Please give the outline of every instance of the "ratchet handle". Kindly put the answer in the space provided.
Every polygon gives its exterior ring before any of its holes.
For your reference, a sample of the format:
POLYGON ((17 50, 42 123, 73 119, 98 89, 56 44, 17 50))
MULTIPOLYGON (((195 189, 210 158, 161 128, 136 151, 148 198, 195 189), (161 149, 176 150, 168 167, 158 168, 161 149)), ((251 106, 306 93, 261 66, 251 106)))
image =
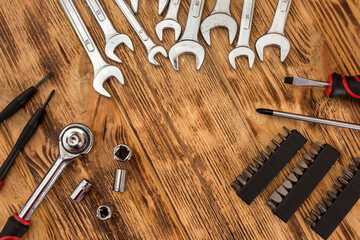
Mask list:
POLYGON ((25 91, 18 96, 11 102, 10 102, 0 114, 0 123, 11 116, 26 104, 26 103, 37 91, 38 90, 34 87, 31 87, 25 91))
POLYGON ((351 98, 356 100, 360 100, 360 75, 356 76, 345 76, 340 74, 334 73, 330 75, 329 75, 328 79, 329 85, 326 91, 326 95, 330 97, 338 97, 351 98))
POLYGON ((25 233, 29 230, 30 225, 31 221, 26 221, 20 218, 16 212, 14 215, 9 218, 6 224, 2 230, 0 234, 0 240, 14 240, 21 239, 25 233))

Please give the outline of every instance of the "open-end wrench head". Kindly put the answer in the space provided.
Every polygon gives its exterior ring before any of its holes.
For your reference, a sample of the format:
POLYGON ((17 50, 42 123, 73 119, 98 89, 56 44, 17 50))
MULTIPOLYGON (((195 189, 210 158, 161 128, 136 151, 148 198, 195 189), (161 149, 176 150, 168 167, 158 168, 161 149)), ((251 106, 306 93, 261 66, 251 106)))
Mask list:
POLYGON ((160 65, 155 59, 155 56, 160 53, 161 54, 166 58, 168 57, 168 55, 164 47, 157 45, 156 46, 150 49, 148 53, 148 61, 152 64, 157 66, 160 65))
POLYGON ((171 0, 159 0, 159 12, 158 10, 159 15, 162 15, 166 9, 170 1, 171 0))
POLYGON ((93 87, 95 91, 102 95, 107 97, 111 97, 111 95, 104 89, 103 85, 105 81, 111 77, 115 77, 123 86, 124 84, 124 80, 123 75, 119 68, 115 66, 111 65, 106 65, 99 70, 94 73, 94 76, 93 87))
POLYGON ((288 54, 289 54, 291 45, 289 40, 283 35, 275 33, 268 33, 258 39, 255 44, 257 53, 261 61, 264 61, 264 49, 265 47, 274 45, 279 47, 280 49, 281 62, 282 62, 286 59, 288 54))
POLYGON ((177 43, 170 49, 169 53, 169 57, 172 64, 174 68, 178 71, 179 69, 179 64, 178 60, 179 56, 183 54, 188 53, 195 55, 196 61, 196 68, 198 71, 201 67, 205 57, 205 51, 203 47, 198 42, 190 40, 185 40, 177 43))
POLYGON ((156 25, 156 33, 160 41, 163 41, 163 33, 164 29, 173 29, 175 33, 175 40, 176 42, 179 38, 182 30, 181 27, 181 26, 177 21, 170 19, 164 19, 156 25))
POLYGON ((228 57, 229 59, 229 61, 234 70, 236 70, 236 58, 240 56, 247 56, 248 58, 249 65, 250 69, 252 69, 255 59, 255 55, 254 51, 250 48, 246 46, 241 46, 237 47, 231 51, 228 57))
POLYGON ((122 44, 126 45, 131 51, 135 51, 134 50, 133 44, 130 38, 125 34, 117 34, 113 36, 106 42, 105 49, 106 56, 113 61, 121 63, 122 61, 116 56, 114 52, 116 47, 122 44))
POLYGON ((217 13, 210 15, 202 22, 201 27, 201 32, 204 39, 209 46, 211 45, 211 40, 210 33, 211 29, 218 27, 224 27, 228 29, 229 35, 229 40, 230 44, 232 44, 236 36, 237 30, 237 23, 235 19, 231 16, 223 13, 217 13))

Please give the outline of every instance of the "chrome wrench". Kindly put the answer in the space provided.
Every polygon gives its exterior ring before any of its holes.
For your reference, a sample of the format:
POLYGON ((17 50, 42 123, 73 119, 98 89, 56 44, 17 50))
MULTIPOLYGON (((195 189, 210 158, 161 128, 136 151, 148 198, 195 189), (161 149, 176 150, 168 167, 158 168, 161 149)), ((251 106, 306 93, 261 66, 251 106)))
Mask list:
POLYGON ((124 84, 124 81, 122 73, 118 67, 109 64, 103 59, 90 34, 83 21, 72 0, 59 0, 77 35, 84 48, 92 63, 94 70, 93 88, 99 93, 107 97, 111 97, 109 93, 104 89, 103 84, 107 79, 113 76, 122 84, 124 84))
POLYGON ((255 4, 255 0, 244 0, 244 3, 242 15, 240 29, 239 38, 235 48, 231 51, 228 57, 231 65, 236 71, 236 66, 235 59, 240 56, 244 56, 244 55, 248 57, 249 65, 250 69, 252 69, 254 62, 255 58, 255 54, 254 52, 250 47, 249 41, 250 41, 251 30, 254 11, 255 4))
POLYGON ((292 0, 279 0, 279 1, 272 24, 270 28, 267 33, 258 39, 256 43, 256 49, 259 57, 262 62, 264 59, 264 47, 272 45, 276 45, 280 47, 281 55, 281 61, 283 62, 286 58, 290 50, 290 41, 286 38, 284 30, 286 22, 291 6, 292 0))
POLYGON ((201 67, 205 56, 205 51, 198 41, 198 37, 201 19, 204 7, 205 0, 191 0, 186 26, 184 32, 181 38, 178 43, 177 43, 170 49, 169 53, 169 57, 172 64, 174 68, 178 71, 179 67, 178 57, 185 53, 191 53, 195 55, 196 59, 196 67, 198 71, 201 67))
POLYGON ((171 0, 169 4, 169 7, 167 13, 162 21, 157 24, 156 27, 156 33, 160 41, 164 40, 163 39, 163 30, 171 28, 174 29, 175 35, 175 42, 179 39, 182 29, 180 24, 177 19, 179 8, 180 8, 181 0, 171 0))
POLYGON ((159 64, 154 58, 156 54, 160 53, 165 57, 167 57, 167 53, 164 47, 155 44, 145 30, 133 12, 128 5, 124 0, 115 0, 115 1, 135 31, 144 45, 147 51, 148 55, 148 61, 153 64, 155 65, 159 65, 159 64))
POLYGON ((115 48, 121 44, 125 44, 128 48, 134 51, 133 45, 131 39, 125 34, 121 34, 117 32, 100 3, 99 0, 86 0, 89 7, 95 17, 103 32, 105 36, 105 52, 108 58, 114 61, 121 63, 121 61, 114 53, 115 48))
POLYGON ((11 217, 9 218, 0 235, 0 239, 19 239, 29 230, 30 224, 29 220, 32 214, 42 201, 66 167, 70 163, 77 157, 88 153, 92 149, 94 139, 92 133, 86 126, 78 124, 71 124, 64 128, 61 133, 59 139, 59 156, 32 195, 18 214, 16 213, 11 217))
POLYGON ((165 10, 166 9, 168 5, 170 0, 159 0, 159 12, 158 10, 159 15, 162 15, 165 10))

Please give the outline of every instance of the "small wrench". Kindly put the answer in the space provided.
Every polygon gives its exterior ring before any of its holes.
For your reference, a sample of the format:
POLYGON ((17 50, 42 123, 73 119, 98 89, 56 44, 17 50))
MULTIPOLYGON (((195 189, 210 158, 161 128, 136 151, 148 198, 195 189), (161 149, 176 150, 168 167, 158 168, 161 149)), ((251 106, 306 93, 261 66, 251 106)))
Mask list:
POLYGON ((232 66, 234 70, 236 70, 236 66, 235 59, 240 56, 244 56, 244 55, 248 57, 249 65, 250 69, 252 69, 254 63, 255 57, 254 51, 250 48, 250 43, 249 45, 252 23, 255 4, 255 0, 244 0, 243 10, 242 15, 240 29, 239 38, 235 48, 231 51, 228 57, 231 65, 232 66))
POLYGON ((165 10, 166 9, 168 5, 170 0, 159 0, 159 15, 162 15, 165 10))
POLYGON ((165 57, 167 57, 167 53, 164 47, 155 44, 145 30, 133 12, 128 5, 124 0, 115 0, 119 8, 120 8, 124 15, 132 26, 135 31, 144 45, 147 51, 148 55, 148 61, 153 64, 156 65, 160 65, 154 58, 156 54, 160 53, 165 57))
POLYGON ((86 0, 87 3, 92 12, 101 28, 105 36, 105 42, 106 40, 105 48, 105 52, 108 58, 116 62, 122 63, 121 61, 114 53, 115 48, 121 44, 125 44, 128 48, 134 51, 133 45, 131 39, 125 34, 121 34, 117 32, 100 3, 99 0, 86 0))
POLYGON ((180 25, 177 19, 178 13, 180 6, 181 0, 171 0, 169 4, 169 7, 166 15, 163 20, 156 25, 156 33, 160 41, 164 40, 163 39, 163 30, 171 28, 174 29, 175 35, 175 40, 176 42, 179 38, 182 30, 180 25))
POLYGON ((211 29, 215 28, 216 27, 225 27, 228 29, 229 33, 229 38, 230 44, 232 44, 236 36, 237 28, 237 24, 236 20, 232 17, 230 10, 231 0, 217 0, 216 4, 213 10, 207 18, 205 18, 201 25, 201 32, 204 39, 209 46, 211 45, 210 34, 211 29))
POLYGON ((91 36, 74 4, 72 0, 59 0, 77 35, 90 59, 92 63, 94 69, 94 73, 93 88, 99 93, 107 97, 111 97, 109 93, 104 89, 103 84, 107 79, 113 76, 122 84, 124 84, 124 81, 122 73, 118 67, 108 64, 102 57, 91 36))
POLYGON ((183 34, 181 38, 178 43, 177 43, 170 49, 169 53, 169 57, 172 64, 175 70, 179 71, 179 64, 178 60, 179 56, 185 53, 191 53, 195 55, 196 59, 196 67, 198 71, 201 67, 205 56, 205 51, 198 41, 198 37, 201 19, 204 7, 205 0, 191 0, 187 21, 185 29, 183 34))
POLYGON ((19 239, 29 230, 30 224, 29 220, 31 216, 42 201, 66 167, 70 163, 77 157, 89 153, 93 145, 93 136, 90 130, 86 126, 79 124, 71 124, 63 129, 59 137, 59 156, 32 195, 18 214, 16 213, 11 217, 9 218, 0 235, 0 239, 19 239))
POLYGON ((276 45, 280 47, 281 53, 281 63, 285 60, 290 50, 290 41, 286 38, 284 30, 286 22, 291 6, 292 0, 279 0, 279 1, 272 24, 270 28, 267 33, 258 39, 256 43, 256 47, 257 53, 261 61, 265 60, 264 59, 264 47, 272 45, 276 45))

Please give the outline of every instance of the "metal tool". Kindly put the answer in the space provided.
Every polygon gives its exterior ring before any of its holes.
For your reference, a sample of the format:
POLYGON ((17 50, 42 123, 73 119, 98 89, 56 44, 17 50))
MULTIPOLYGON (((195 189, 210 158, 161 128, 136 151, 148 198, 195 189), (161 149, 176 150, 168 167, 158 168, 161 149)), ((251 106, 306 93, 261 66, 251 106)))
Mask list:
POLYGON ((134 13, 137 14, 138 8, 139 0, 130 0, 131 7, 134 13))
POLYGON ((191 0, 186 26, 183 34, 178 43, 177 43, 170 49, 169 53, 169 57, 172 64, 174 68, 178 71, 179 69, 179 64, 178 60, 179 56, 185 53, 191 53, 195 55, 196 59, 196 66, 197 70, 199 70, 203 62, 205 55, 205 50, 200 44, 198 40, 198 36, 202 14, 203 12, 205 0, 191 0))
POLYGON ((59 0, 77 35, 92 63, 94 70, 93 88, 100 94, 107 97, 111 97, 109 93, 104 89, 103 85, 106 80, 111 77, 115 77, 121 84, 124 84, 124 81, 122 73, 118 67, 108 64, 102 57, 92 38, 81 17, 72 0, 59 0))
POLYGON ((182 29, 180 24, 177 19, 179 8, 180 8, 181 0, 171 0, 169 4, 169 7, 167 13, 162 21, 159 22, 156 26, 155 30, 158 37, 160 41, 163 41, 163 30, 166 29, 173 29, 175 33, 175 42, 179 39, 182 29))
POLYGON ((165 10, 166 9, 168 5, 170 0, 159 0, 159 15, 162 15, 165 10))
POLYGON ((216 4, 209 16, 204 19, 201 25, 201 32, 204 39, 209 46, 211 45, 211 41, 210 34, 211 29, 218 27, 224 27, 228 29, 229 34, 229 38, 230 44, 232 44, 236 36, 237 28, 237 24, 236 20, 232 17, 230 10, 231 0, 217 0, 216 4))
POLYGON ((110 219, 112 214, 111 210, 108 206, 104 205, 101 206, 97 209, 96 214, 97 218, 103 221, 110 219))
POLYGON ((59 139, 59 155, 57 159, 27 202, 18 215, 16 212, 8 221, 0 234, 0 238, 7 236, 12 239, 19 239, 28 231, 30 224, 29 219, 56 181, 68 164, 75 158, 88 153, 91 149, 93 145, 93 136, 90 130, 83 125, 77 124, 71 124, 64 128, 61 133, 59 139))
POLYGON ((275 45, 280 48, 281 63, 285 60, 290 50, 290 42, 285 35, 284 31, 286 22, 288 15, 291 6, 292 0, 279 0, 279 1, 272 24, 270 28, 266 34, 259 38, 256 42, 256 47, 257 53, 261 61, 264 61, 264 48, 268 46, 275 45))
POLYGON ((164 47, 155 44, 145 30, 133 12, 128 5, 124 0, 115 0, 115 1, 135 31, 144 45, 147 51, 148 55, 148 61, 153 64, 155 65, 159 65, 159 64, 154 58, 158 53, 162 54, 165 57, 167 57, 167 53, 164 47))
POLYGON ((54 75, 53 72, 50 72, 39 82, 36 85, 29 88, 23 92, 19 95, 13 100, 1 111, 0 116, 0 123, 1 123, 15 113, 27 103, 30 99, 37 91, 38 87, 42 85, 46 80, 54 75))
POLYGON ((89 192, 89 191, 92 186, 90 182, 88 180, 84 179, 83 179, 69 197, 78 203, 79 203, 87 192, 89 192))
POLYGON ((55 90, 53 90, 50 94, 45 102, 34 114, 28 122, 22 131, 14 147, 0 168, 0 190, 3 185, 4 181, 4 179, 6 175, 10 169, 19 153, 30 139, 43 119, 44 116, 46 112, 45 108, 48 104, 55 92, 55 90))
POLYGON ((115 175, 113 190, 117 192, 119 192, 123 193, 125 191, 126 181, 126 177, 127 171, 122 169, 117 169, 115 175))
POLYGON ((121 145, 116 146, 113 151, 113 155, 114 159, 120 162, 125 162, 130 160, 132 155, 132 153, 131 148, 124 144, 119 144, 121 145))
POLYGON ((356 100, 360 100, 360 76, 346 76, 335 73, 329 75, 327 82, 318 81, 297 77, 285 77, 285 83, 294 85, 299 86, 305 86, 322 87, 326 88, 326 96, 333 97, 339 97, 350 98, 356 100))
POLYGON ((255 55, 254 51, 250 48, 250 44, 249 44, 251 32, 253 18, 255 5, 255 0, 244 0, 244 2, 241 21, 239 33, 239 38, 235 48, 231 51, 228 57, 230 63, 234 70, 236 70, 236 66, 235 59, 240 56, 246 56, 248 57, 249 65, 250 69, 252 69, 255 59, 255 55))
POLYGON ((360 125, 356 124, 338 121, 312 117, 308 116, 291 113, 283 112, 268 109, 264 109, 260 108, 262 109, 256 109, 257 113, 268 115, 280 117, 292 119, 303 121, 311 122, 328 125, 351 129, 360 130, 360 125))
POLYGON ((122 44, 126 45, 130 50, 134 51, 133 45, 131 40, 128 35, 117 32, 100 3, 99 0, 86 0, 87 3, 92 12, 101 28, 105 36, 105 52, 107 57, 116 62, 123 62, 116 56, 114 52, 116 47, 122 44))

